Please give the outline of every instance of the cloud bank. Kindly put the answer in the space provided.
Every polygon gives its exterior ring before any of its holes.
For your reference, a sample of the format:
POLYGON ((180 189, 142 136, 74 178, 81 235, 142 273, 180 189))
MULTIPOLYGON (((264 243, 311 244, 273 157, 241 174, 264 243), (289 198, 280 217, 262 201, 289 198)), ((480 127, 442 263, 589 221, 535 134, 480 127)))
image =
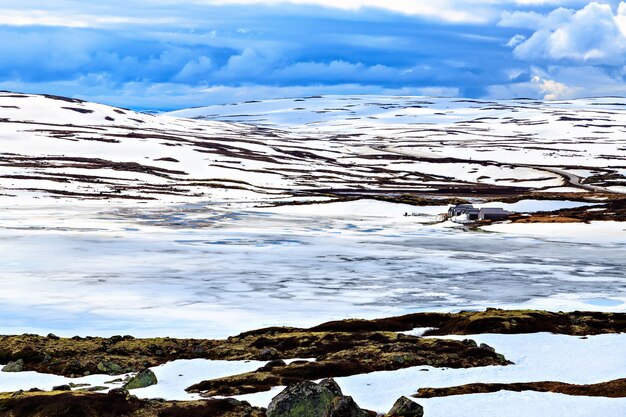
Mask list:
POLYGON ((434 2, 407 0, 380 2, 369 0, 141 0, 80 2, 61 0, 42 4, 40 0, 5 0, 0 7, 0 88, 68 95, 136 108, 166 109, 250 99, 314 94, 353 93, 426 94, 500 98, 523 96, 559 99, 623 91, 626 47, 626 3, 615 1, 593 2, 573 0, 445 0, 434 2))

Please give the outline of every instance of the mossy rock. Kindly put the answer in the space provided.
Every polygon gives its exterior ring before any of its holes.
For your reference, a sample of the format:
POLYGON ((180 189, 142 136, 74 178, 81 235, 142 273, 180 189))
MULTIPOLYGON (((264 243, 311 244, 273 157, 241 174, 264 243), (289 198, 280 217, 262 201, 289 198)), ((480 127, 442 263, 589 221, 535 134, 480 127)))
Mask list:
POLYGON ((388 413, 384 417, 424 417, 424 411, 423 407, 415 402, 404 396, 399 398, 388 413))
POLYGON ((97 367, 98 371, 111 375, 114 375, 119 374, 123 372, 123 368, 119 365, 111 361, 103 361, 99 363, 98 363, 97 367))
POLYGON ((125 389, 129 390, 143 388, 158 384, 157 376, 149 369, 145 369, 129 380, 124 386, 125 389))
POLYGON ((369 417, 369 413, 358 406, 351 396, 338 396, 334 398, 331 407, 323 417, 369 417))
POLYGON ((272 400, 267 409, 267 417, 322 417, 328 414, 332 407, 336 395, 326 388, 310 381, 304 381, 289 386, 272 400))
POLYGON ((10 362, 2 368, 2 372, 22 372, 24 369, 24 362, 21 358, 16 361, 10 362))

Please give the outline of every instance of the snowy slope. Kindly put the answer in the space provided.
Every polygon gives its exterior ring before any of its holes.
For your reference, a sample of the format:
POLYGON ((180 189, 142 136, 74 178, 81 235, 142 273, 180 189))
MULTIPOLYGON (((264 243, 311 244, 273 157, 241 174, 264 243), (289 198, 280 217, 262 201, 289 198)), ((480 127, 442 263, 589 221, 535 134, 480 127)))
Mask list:
POLYGON ((164 201, 257 201, 332 193, 359 195, 416 192, 452 195, 488 194, 515 194, 528 190, 584 191, 595 186, 623 191, 626 180, 626 153, 621 139, 626 121, 626 112, 616 103, 594 100, 550 104, 526 101, 499 103, 441 99, 373 97, 331 97, 259 102, 186 110, 164 115, 151 115, 60 97, 6 93, 0 93, 0 195, 75 197, 83 199, 133 199, 164 201), (590 184, 578 184, 584 177, 594 177, 590 184))
POLYGON ((189 109, 171 113, 172 115, 207 120, 226 120, 285 129, 310 134, 332 134, 342 141, 366 142, 373 148, 418 158, 420 162, 408 161, 401 168, 461 178, 466 181, 539 187, 554 184, 553 176, 561 169, 572 175, 583 178, 601 174, 617 174, 609 179, 593 179, 617 191, 623 191, 624 171, 626 152, 624 137, 626 130, 626 98, 603 98, 545 102, 525 99, 502 101, 490 101, 421 97, 363 96, 325 96, 293 99, 282 99, 189 109), (423 161, 454 157, 455 163, 427 164, 423 161), (535 167, 554 168, 538 176, 535 167))

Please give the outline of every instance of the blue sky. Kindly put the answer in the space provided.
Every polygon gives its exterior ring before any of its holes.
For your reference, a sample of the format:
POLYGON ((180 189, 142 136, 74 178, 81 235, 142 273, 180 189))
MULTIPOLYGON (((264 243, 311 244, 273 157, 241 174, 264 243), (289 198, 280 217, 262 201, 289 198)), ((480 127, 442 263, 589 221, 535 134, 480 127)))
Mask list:
POLYGON ((537 0, 385 0, 116 0, 100 1, 64 0, 3 0, 0 6, 0 89, 66 95, 133 108, 162 110, 244 100, 322 94, 397 94, 457 96, 479 98, 532 97, 550 99, 608 95, 626 95, 626 6, 619 1, 537 0))

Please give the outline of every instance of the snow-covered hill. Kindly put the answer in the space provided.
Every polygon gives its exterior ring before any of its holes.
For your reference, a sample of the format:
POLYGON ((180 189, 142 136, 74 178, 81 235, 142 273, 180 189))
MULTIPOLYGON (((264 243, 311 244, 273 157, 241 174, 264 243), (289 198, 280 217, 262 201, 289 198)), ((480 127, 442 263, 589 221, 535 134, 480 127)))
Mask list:
POLYGON ((171 201, 263 201, 319 195, 355 195, 417 193, 428 195, 513 195, 528 191, 585 191, 599 186, 601 190, 624 191, 626 183, 626 150, 623 139, 626 128, 626 99, 602 99, 546 103, 522 100, 495 103, 471 100, 365 96, 287 99, 185 110, 164 115, 149 115, 73 99, 4 92, 0 94, 0 194, 4 196, 50 196, 86 199, 121 199, 171 201))
POLYGON ((169 113, 175 116, 207 120, 220 120, 285 129, 295 132, 318 135, 333 135, 340 141, 359 141, 379 150, 420 159, 420 163, 405 162, 403 167, 424 173, 447 175, 465 181, 499 185, 518 185, 524 187, 549 187, 558 183, 553 174, 570 181, 576 176, 590 184, 596 182, 615 191, 624 191, 626 168, 626 99, 613 97, 548 102, 526 99, 494 101, 422 97, 368 96, 316 96, 305 98, 269 100, 189 109, 169 113), (436 165, 424 162, 440 159, 436 165), (543 168, 540 175, 534 168, 543 168))

